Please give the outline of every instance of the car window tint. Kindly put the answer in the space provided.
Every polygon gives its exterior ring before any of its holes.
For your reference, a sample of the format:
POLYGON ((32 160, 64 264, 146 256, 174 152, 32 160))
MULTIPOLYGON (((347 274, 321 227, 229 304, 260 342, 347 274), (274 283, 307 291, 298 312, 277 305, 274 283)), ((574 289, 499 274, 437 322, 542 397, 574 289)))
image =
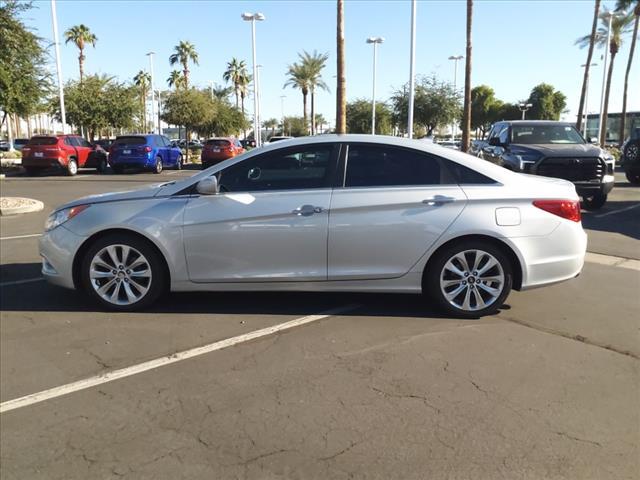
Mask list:
POLYGON ((207 146, 220 147, 228 147, 229 145, 229 141, 221 139, 210 139, 212 140, 207 140, 206 144, 207 146))
POLYGON ((349 145, 345 181, 345 187, 406 186, 413 185, 432 185, 446 183, 441 181, 441 169, 440 164, 436 158, 428 154, 414 150, 377 145, 349 145))
POLYGON ((505 146, 508 142, 509 127, 506 123, 499 131, 498 134, 499 140, 501 144, 505 144, 505 146))
POLYGON ((330 185, 332 178, 332 161, 333 145, 299 147, 294 149, 284 149, 250 158, 234 165, 221 172, 220 183, 222 191, 239 192, 278 190, 293 190, 325 188, 330 185))
POLYGON ((441 161, 454 177, 457 182, 461 185, 480 184, 496 184, 497 182, 493 179, 482 174, 472 169, 452 161, 441 159, 441 161))
POLYGON ((28 145, 32 146, 43 145, 56 145, 58 140, 56 137, 32 137, 29 142, 28 145))
POLYGON ((79 146, 91 148, 93 146, 85 139, 80 137, 76 140, 78 140, 79 146))
POLYGON ((68 146, 73 146, 73 141, 72 143, 71 137, 65 137, 64 140, 64 144, 68 146))
POLYGON ((114 146, 123 146, 140 145, 144 145, 147 143, 145 137, 131 136, 125 137, 118 137, 114 142, 114 146))
POLYGON ((169 138, 165 136, 162 136, 161 138, 164 143, 165 146, 169 147, 171 144, 171 142, 169 138))

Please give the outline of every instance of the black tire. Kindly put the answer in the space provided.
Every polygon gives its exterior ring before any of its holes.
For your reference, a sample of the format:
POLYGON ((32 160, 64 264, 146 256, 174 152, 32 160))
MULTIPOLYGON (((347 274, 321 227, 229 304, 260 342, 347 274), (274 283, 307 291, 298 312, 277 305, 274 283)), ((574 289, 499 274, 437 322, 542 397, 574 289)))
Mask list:
POLYGON ((134 235, 123 233, 113 233, 100 238, 92 244, 86 252, 81 264, 81 286, 91 299, 108 310, 119 311, 135 311, 150 307, 167 289, 167 277, 163 261, 156 249, 147 241, 134 235), (146 294, 134 303, 122 305, 112 303, 102 298, 96 291, 92 283, 90 276, 91 263, 94 256, 104 248, 112 245, 126 245, 140 252, 146 259, 150 265, 151 277, 146 294))
POLYGON ((626 177, 629 182, 634 185, 640 185, 640 174, 634 174, 628 171, 624 173, 626 177))
POLYGON ((97 165, 96 170, 97 172, 102 174, 106 173, 108 165, 107 160, 107 159, 103 157, 104 158, 99 158, 97 161, 97 165))
POLYGON ((41 168, 33 167, 25 167, 25 169, 27 176, 36 176, 40 173, 42 169, 41 168))
POLYGON ((65 169, 65 173, 69 176, 74 176, 76 175, 78 171, 78 167, 77 160, 74 158, 69 158, 65 169))
POLYGON ((162 159, 159 155, 156 159, 155 165, 153 171, 154 174, 158 174, 162 173, 163 169, 162 159))
POLYGON ((124 172, 124 168, 121 166, 112 166, 112 169, 115 174, 123 174, 124 172))
POLYGON ((589 196, 583 197, 581 204, 583 209, 590 211, 594 211, 599 209, 603 207, 607 200, 607 195, 599 192, 589 196))
MULTIPOLYGON (((513 267, 508 257, 500 247, 490 242, 482 240, 463 240, 445 247, 435 253, 428 263, 423 276, 423 292, 440 311, 448 315, 460 318, 477 318, 497 312, 508 296, 511 290, 513 281, 513 267), (486 308, 478 308, 478 301, 474 298, 469 300, 469 309, 460 308, 452 303, 464 303, 463 297, 468 289, 470 298, 474 289, 483 300, 489 302, 490 298, 486 291, 473 285, 476 281, 472 271, 469 276, 458 277, 466 282, 464 289, 451 302, 445 297, 445 293, 441 287, 441 278, 450 274, 448 270, 445 271, 445 266, 451 258, 460 253, 474 250, 489 254, 497 261, 502 272, 503 282, 499 288, 497 282, 482 283, 487 287, 498 290, 486 308)), ((497 275, 501 271, 496 267, 491 267, 484 275, 497 275)), ((469 263, 476 259, 471 253, 467 253, 465 257, 469 263)), ((481 255, 479 264, 480 270, 485 264, 485 257, 481 255)), ((447 293, 451 293, 457 288, 456 284, 446 288, 451 288, 447 293)))
POLYGON ((180 156, 178 157, 175 169, 178 170, 182 170, 183 168, 183 159, 182 155, 178 155, 180 156))

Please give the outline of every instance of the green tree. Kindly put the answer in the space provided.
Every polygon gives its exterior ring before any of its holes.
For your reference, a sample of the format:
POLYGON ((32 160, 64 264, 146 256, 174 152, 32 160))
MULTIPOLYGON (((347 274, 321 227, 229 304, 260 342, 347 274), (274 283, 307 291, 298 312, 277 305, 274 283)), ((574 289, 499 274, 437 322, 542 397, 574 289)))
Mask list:
POLYGON ((289 116, 284 118, 284 123, 285 127, 284 132, 289 135, 295 137, 307 136, 309 134, 307 121, 303 117, 293 116, 289 116))
POLYGON ((640 0, 617 0, 616 5, 616 11, 621 12, 632 10, 634 18, 634 24, 633 31, 625 75, 623 95, 622 109, 620 129, 620 137, 619 141, 620 147, 625 140, 625 138, 627 103, 628 85, 628 81, 631 69, 638 33, 640 21, 640 0))
POLYGON ((249 123, 245 116, 236 108, 225 101, 213 98, 214 109, 210 111, 210 118, 202 124, 197 127, 199 133, 203 132, 204 135, 209 135, 228 136, 237 135, 248 128, 249 123))
MULTIPOLYGON (((416 80, 414 107, 414 123, 425 128, 427 136, 431 136, 436 128, 450 124, 455 120, 460 118, 461 108, 460 96, 449 83, 438 81, 434 75, 429 77, 420 77, 416 80)), ((403 132, 405 128, 405 120, 408 116, 408 84, 401 89, 394 92, 391 98, 394 122, 403 132)))
POLYGON ((146 99, 149 87, 151 81, 150 74, 142 70, 141 70, 133 77, 134 84, 138 87, 140 94, 140 103, 141 107, 140 112, 142 121, 140 127, 140 132, 145 132, 147 127, 146 114, 146 99))
MULTIPOLYGON (((631 25, 634 21, 634 15, 632 14, 614 16, 611 22, 611 31, 609 31, 609 17, 604 13, 600 15, 601 24, 596 33, 595 44, 605 48, 609 48, 610 58, 606 81, 605 91, 604 106, 600 119, 601 125, 601 129, 599 141, 601 145, 605 145, 607 134, 607 121, 609 98, 615 60, 617 54, 623 43, 623 37, 631 31, 631 25), (607 39, 610 34, 610 40, 607 46, 607 39)), ((576 43, 582 47, 587 46, 590 41, 591 35, 587 35, 578 39, 576 43)))
POLYGON ((170 65, 173 66, 179 64, 183 67, 183 72, 184 84, 185 88, 189 88, 189 63, 192 62, 196 65, 198 65, 199 57, 194 45, 187 41, 180 41, 179 44, 174 47, 174 53, 170 55, 169 60, 170 65))
POLYGON ((483 139, 490 127, 495 121, 499 120, 503 107, 503 102, 496 98, 494 90, 490 87, 486 85, 480 85, 472 89, 471 94, 471 128, 477 131, 479 130, 483 139))
POLYGON ((325 130, 323 128, 324 126, 327 122, 325 118, 322 114, 318 113, 316 113, 315 116, 315 125, 318 126, 319 126, 319 130, 321 131, 325 130))
POLYGON ((306 69, 304 65, 297 63, 288 66, 287 74, 288 78, 284 86, 285 87, 291 87, 295 89, 299 89, 301 91, 303 98, 303 119, 306 125, 308 125, 307 104, 307 99, 310 87, 310 72, 306 69))
MULTIPOLYGON (((347 104, 346 116, 347 124, 347 131, 350 133, 370 133, 372 128, 371 124, 372 110, 371 100, 365 99, 357 99, 347 104)), ((392 134, 392 111, 385 103, 376 102, 376 134, 392 134)))
POLYGON ((526 103, 533 104, 527 114, 528 119, 549 120, 559 120, 561 114, 566 108, 566 96, 559 91, 556 91, 554 87, 545 83, 541 83, 533 88, 526 103))
MULTIPOLYGON (((74 125, 82 125, 87 128, 91 140, 93 140, 98 132, 108 127, 119 129, 133 127, 133 120, 138 110, 138 92, 136 88, 115 81, 111 78, 106 76, 91 75, 86 77, 82 83, 78 81, 69 81, 64 88, 66 115, 68 122, 74 125)), ((53 116, 61 120, 61 113, 59 107, 59 98, 55 97, 51 103, 53 116)))
POLYGON ((27 28, 20 18, 21 14, 32 8, 30 3, 19 2, 14 0, 6 0, 0 4, 0 109, 3 113, 1 124, 7 121, 9 138, 12 139, 11 116, 27 116, 37 112, 44 98, 50 91, 50 78, 46 68, 46 53, 41 39, 27 28))
POLYGON ((170 88, 172 87, 176 89, 183 87, 185 82, 184 81, 184 77, 182 73, 177 70, 172 70, 168 78, 167 79, 167 83, 170 88))
MULTIPOLYGON (((205 92, 194 89, 185 89, 183 90, 177 90, 169 94, 165 99, 161 119, 170 124, 177 125, 185 127, 185 138, 189 141, 189 132, 204 124, 211 119, 214 112, 212 112, 213 106, 210 96, 205 92)), ((189 149, 187 149, 186 156, 189 161, 189 149)))
POLYGON ((211 90, 214 97, 222 101, 227 101, 229 96, 233 93, 233 89, 232 87, 228 87, 214 85, 211 90))
POLYGON ((579 104, 576 126, 578 131, 582 131, 583 116, 588 112, 584 112, 587 87, 589 80, 589 76, 596 36, 597 26, 601 0, 595 0, 594 5, 594 11, 592 23, 592 29, 589 38, 587 58, 583 75, 583 79, 579 104))
POLYGON ((328 91, 328 87, 322 78, 322 71, 324 68, 329 57, 328 53, 320 54, 315 51, 311 54, 304 50, 303 53, 299 54, 300 62, 306 72, 308 72, 308 85, 311 96, 311 133, 312 135, 316 133, 315 117, 315 95, 316 89, 320 89, 328 91))
POLYGON ((235 95, 236 102, 235 103, 236 108, 239 108, 239 99, 242 89, 248 85, 249 81, 249 76, 246 64, 244 60, 239 60, 234 57, 231 61, 227 63, 227 68, 223 75, 224 82, 229 82, 232 84, 235 95))
POLYGON ((273 118, 266 120, 263 123, 263 127, 267 129, 271 129, 271 136, 275 135, 275 130, 279 123, 277 119, 273 118))
POLYGON ((81 24, 69 28, 64 34, 65 40, 65 44, 71 42, 78 48, 79 52, 78 60, 79 62, 79 68, 80 82, 82 82, 84 77, 84 65, 85 57, 84 52, 86 45, 92 45, 94 48, 97 41, 97 37, 90 30, 86 25, 81 24))

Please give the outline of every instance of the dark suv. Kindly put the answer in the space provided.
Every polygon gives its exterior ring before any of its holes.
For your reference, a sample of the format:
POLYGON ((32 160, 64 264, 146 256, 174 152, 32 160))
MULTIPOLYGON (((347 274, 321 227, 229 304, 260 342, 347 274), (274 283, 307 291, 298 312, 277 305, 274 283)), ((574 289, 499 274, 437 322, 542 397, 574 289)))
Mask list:
POLYGON ((569 180, 575 184, 576 190, 583 200, 583 207, 589 210, 599 209, 605 204, 608 194, 614 186, 614 159, 609 153, 597 146, 587 142, 571 123, 553 121, 502 121, 493 125, 486 141, 477 145, 476 154, 480 157, 514 171, 569 180))
POLYGON ((636 127, 632 131, 629 139, 622 145, 622 157, 621 159, 625 174, 629 182, 635 185, 640 184, 640 128, 636 127))

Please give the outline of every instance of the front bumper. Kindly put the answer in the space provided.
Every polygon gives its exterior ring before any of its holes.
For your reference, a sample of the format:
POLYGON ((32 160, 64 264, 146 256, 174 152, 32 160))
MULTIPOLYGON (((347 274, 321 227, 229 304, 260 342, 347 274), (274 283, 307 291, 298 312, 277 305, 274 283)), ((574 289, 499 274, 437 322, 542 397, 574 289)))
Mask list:
POLYGON ((614 186, 615 180, 613 175, 607 175, 602 182, 574 182, 577 194, 581 196, 587 196, 592 195, 596 193, 600 193, 606 195, 611 192, 614 186))
POLYGON ((39 252, 42 259, 42 273, 46 280, 53 284, 72 289, 75 288, 73 276, 73 264, 76 253, 87 237, 77 235, 64 227, 64 225, 60 225, 52 230, 45 232, 39 240, 39 252))

